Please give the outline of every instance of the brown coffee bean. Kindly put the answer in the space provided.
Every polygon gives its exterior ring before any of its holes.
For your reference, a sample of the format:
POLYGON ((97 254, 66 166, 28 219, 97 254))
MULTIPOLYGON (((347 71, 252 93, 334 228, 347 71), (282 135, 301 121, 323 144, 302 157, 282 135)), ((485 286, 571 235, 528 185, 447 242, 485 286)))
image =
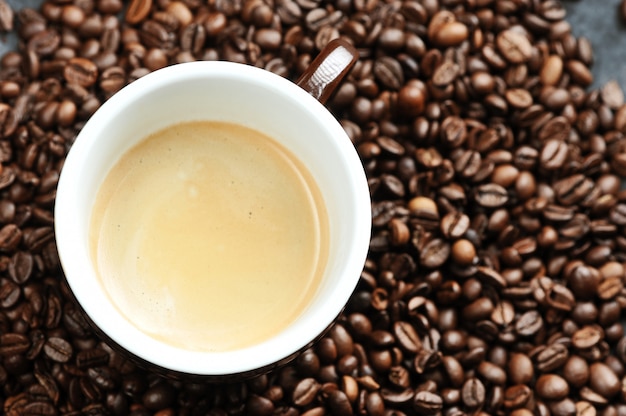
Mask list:
POLYGON ((531 336, 538 332, 543 326, 543 320, 540 314, 536 311, 528 311, 520 316, 517 320, 515 324, 515 329, 517 333, 523 336, 531 336))
POLYGON ((563 376, 570 386, 577 388, 584 386, 588 382, 590 373, 589 366, 586 360, 576 355, 571 355, 563 367, 563 376))
POLYGON ((493 313, 494 309, 493 302, 489 298, 485 297, 480 297, 474 301, 463 308, 463 314, 464 318, 470 321, 477 321, 488 318, 493 313))
POLYGON ((175 391, 169 382, 162 381, 155 384, 148 388, 142 396, 142 402, 145 408, 152 410, 158 410, 166 408, 172 405, 175 400, 175 391))
POLYGON ((410 237, 410 231, 408 227, 404 221, 397 219, 392 219, 389 223, 389 227, 391 235, 391 243, 396 246, 400 246, 405 244, 409 241, 410 237))
POLYGON ((413 399, 415 395, 414 389, 409 388, 401 390, 382 388, 381 391, 381 395, 384 401, 393 405, 399 405, 401 406, 410 403, 413 399))
POLYGON ((495 305, 495 308, 491 316, 491 320, 495 323, 501 326, 505 327, 512 323, 515 317, 515 312, 514 307, 511 303, 506 301, 502 301, 495 305))
POLYGON ((507 380, 507 376, 505 371, 500 367, 488 361, 484 361, 478 366, 477 370, 479 375, 488 382, 497 385, 504 385, 507 380))
POLYGON ((427 391, 419 391, 415 396, 413 400, 413 408, 416 413, 420 415, 429 415, 436 414, 442 410, 443 406, 443 402, 442 397, 437 394, 427 391))
POLYGON ((409 322, 399 321, 395 323, 393 328, 395 337, 399 345, 407 351, 413 353, 417 353, 422 347, 422 343, 417 332, 409 322))
POLYGON ((9 32, 13 30, 13 26, 14 14, 13 10, 11 7, 11 5, 4 0, 0 0, 0 31, 5 32, 9 32))
POLYGON ((538 395, 547 400, 559 400, 565 398, 569 393, 569 386, 566 380, 555 374, 544 374, 537 378, 535 387, 538 395))
POLYGON ((505 408, 509 409, 513 409, 522 407, 526 405, 533 394, 533 393, 527 385, 518 384, 509 387, 505 390, 503 403, 505 408))
POLYGON ((468 229, 470 224, 469 216, 457 211, 455 211, 445 215, 441 220, 440 225, 442 234, 447 238, 453 239, 462 237, 468 229))
POLYGON ((392 90, 399 90, 404 83, 404 77, 401 65, 396 59, 388 56, 384 56, 376 60, 373 67, 373 73, 378 81, 384 86, 392 90))
POLYGON ((524 63, 530 59, 532 52, 532 46, 527 37, 517 32, 510 30, 505 30, 497 35, 496 42, 498 50, 509 62, 516 63, 524 63))
POLYGON ((18 284, 23 284, 29 279, 32 274, 34 265, 34 261, 33 257, 30 253, 19 251, 12 256, 8 266, 9 275, 14 282, 18 284))
POLYGON ((558 181, 554 184, 554 188, 557 199, 560 203, 566 206, 572 205, 581 201, 584 197, 588 195, 594 187, 594 182, 580 174, 576 174, 565 178, 558 181))
POLYGON ((588 325, 581 328, 575 332, 572 336, 572 345, 577 348, 583 350, 591 348, 595 346, 603 339, 604 335, 604 331, 600 327, 593 325, 588 325))
POLYGON ((317 395, 321 387, 321 386, 315 379, 311 378, 305 378, 300 381, 296 386, 293 392, 292 401, 297 406, 306 406, 313 402, 317 395))
POLYGON ((435 31, 433 37, 431 38, 436 45, 443 47, 455 46, 466 40, 469 35, 468 27, 463 23, 456 21, 451 21, 446 23, 445 23, 435 31))
POLYGON ((485 388, 483 384, 478 378, 474 377, 467 379, 462 388, 461 393, 462 400, 465 405, 469 408, 475 408, 480 406, 484 404, 486 392, 485 388))
POLYGON ((540 79, 542 84, 552 86, 557 85, 562 76, 563 70, 563 61, 561 57, 557 55, 551 55, 545 59, 542 66, 540 74, 540 79))
POLYGON ((465 122, 459 117, 455 116, 449 116, 444 119, 442 123, 440 132, 442 140, 448 145, 452 147, 458 147, 462 145, 465 141, 467 137, 467 130, 465 122))
POLYGON ((507 103, 511 106, 518 109, 522 109, 530 107, 533 103, 533 98, 531 94, 527 90, 520 88, 514 88, 506 91, 505 96, 507 103))
POLYGON ((345 393, 340 390, 334 390, 327 396, 326 403, 333 414, 342 415, 353 415, 352 407, 345 393))
POLYGON ((562 344, 550 344, 537 353, 534 359, 537 369, 542 372, 549 372, 561 368, 567 361, 569 354, 566 346, 562 344))
POLYGON ((475 177, 479 170, 481 166, 482 160, 480 153, 475 151, 465 151, 459 155, 454 164, 455 171, 465 178, 471 178, 475 177))
POLYGON ((507 373, 509 378, 513 384, 525 384, 531 381, 535 373, 532 361, 527 355, 520 353, 512 353, 508 363, 508 369, 507 373))
POLYGON ((401 366, 393 366, 389 371, 388 379, 393 385, 403 389, 410 387, 411 381, 409 371, 405 367, 401 366))
POLYGON ((570 60, 565 63, 565 68, 570 75, 573 81, 579 84, 584 87, 591 85, 593 81, 593 75, 589 68, 585 64, 580 61, 576 60, 570 60))
POLYGON ((181 26, 185 26, 191 23, 193 19, 193 14, 189 7, 182 1, 172 1, 166 6, 166 11, 175 17, 179 22, 181 26))
POLYGON ((452 245, 451 250, 451 256, 452 260, 458 264, 463 266, 467 266, 472 264, 476 258, 476 250, 473 244, 469 240, 463 239, 459 239, 452 245))
POLYGON ((29 349, 31 345, 29 339, 25 335, 16 333, 4 333, 0 335, 0 356, 4 357, 8 356, 21 354, 25 353, 29 349))
POLYGON ((341 325, 335 324, 329 331, 329 335, 334 342, 337 352, 337 357, 342 357, 346 355, 352 354, 354 347, 354 343, 352 338, 348 331, 341 325))
POLYGON ((425 106, 427 94, 425 85, 424 87, 422 83, 408 81, 399 91, 397 101, 398 111, 403 115, 410 117, 415 117, 423 113, 425 106))
POLYGON ((126 11, 125 18, 126 22, 130 24, 136 24, 142 22, 148 15, 152 6, 152 0, 132 0, 129 5, 126 11))
POLYGON ((73 354, 73 349, 69 343, 65 340, 61 338, 57 337, 50 337, 46 342, 43 347, 44 352, 51 360, 62 363, 68 362, 71 358, 73 354))
POLYGON ((568 158, 569 150, 565 142, 555 139, 549 139, 543 146, 540 156, 540 163, 542 168, 550 171, 559 169, 563 167, 568 158))
POLYGON ((450 254, 450 245, 442 239, 433 239, 425 245, 420 254, 420 264, 429 268, 435 268, 439 267, 446 262, 450 254))
POLYGON ((199 54, 204 46, 206 39, 206 31, 205 27, 198 23, 193 23, 186 25, 181 33, 180 40, 181 47, 183 51, 189 51, 195 54, 199 54))
POLYGON ((8 224, 0 229, 0 251, 5 252, 10 252, 14 251, 21 242, 23 233, 15 224, 8 224))
POLYGON ((623 284, 620 278, 615 277, 611 277, 601 282, 598 287, 597 294, 600 299, 607 300, 613 299, 617 294, 621 292, 623 288, 623 284))
POLYGON ((4 279, 0 279, 0 306, 6 309, 13 307, 18 301, 21 295, 21 290, 19 286, 15 283, 7 279, 2 278, 4 279))
POLYGON ((475 201, 480 205, 487 208, 496 208, 502 206, 506 204, 508 200, 508 194, 505 188, 501 186, 494 183, 479 185, 476 189, 475 201))
POLYGON ((64 77, 67 82, 77 84, 86 87, 92 86, 96 82, 98 75, 98 70, 95 64, 91 61, 85 58, 80 58, 76 57, 69 60, 64 70, 64 77))
POLYGON ((51 55, 58 47, 61 41, 59 34, 54 30, 44 30, 37 33, 28 40, 28 46, 29 50, 33 51, 39 57, 47 55, 51 55))
POLYGON ((443 61, 435 70, 433 74, 432 79, 433 84, 437 87, 443 88, 450 84, 454 82, 459 73, 460 69, 456 63, 449 61, 443 61))
POLYGON ((621 383, 613 371, 606 364, 599 362, 592 363, 589 368, 589 384, 592 390, 603 396, 603 397, 610 398, 616 395, 620 390, 621 383))
POLYGON ((617 81, 611 80, 606 83, 601 89, 601 96, 602 100, 609 108, 613 109, 617 109, 621 107, 624 103, 624 94, 621 87, 617 81))
POLYGON ((76 355, 76 363, 78 367, 82 369, 86 369, 92 367, 102 366, 107 364, 109 360, 109 354, 105 350, 98 348, 92 348, 94 349, 78 351, 76 355))

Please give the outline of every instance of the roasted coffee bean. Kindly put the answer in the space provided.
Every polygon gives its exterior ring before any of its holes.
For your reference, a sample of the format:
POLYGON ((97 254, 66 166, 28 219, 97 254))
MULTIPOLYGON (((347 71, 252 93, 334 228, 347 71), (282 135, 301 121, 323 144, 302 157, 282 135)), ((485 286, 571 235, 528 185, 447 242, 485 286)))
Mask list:
POLYGON ((8 266, 9 275, 14 282, 18 284, 23 284, 29 279, 33 272, 34 262, 33 256, 29 253, 21 251, 18 251, 12 256, 8 266))
POLYGON ((0 335, 0 356, 4 357, 23 353, 27 351, 30 347, 30 341, 25 335, 17 333, 4 333, 0 335))
POLYGON ((476 188, 476 192, 475 199, 478 204, 484 207, 489 208, 495 208, 500 207, 506 204, 508 200, 508 195, 506 189, 501 186, 494 183, 481 185, 476 188))
POLYGON ((561 368, 566 363, 569 356, 567 346, 557 343, 555 344, 551 344, 546 347, 541 349, 536 355, 534 359, 537 369, 542 372, 549 372, 561 368))
POLYGON ((175 397, 175 392, 172 386, 168 382, 162 381, 148 388, 142 397, 143 404, 147 409, 156 410, 164 409, 173 404, 175 397))
POLYGON ((559 400, 565 398, 569 393, 569 386, 566 380, 555 374, 543 374, 537 379, 535 387, 538 395, 544 399, 549 400, 559 400))
POLYGON ((509 387, 505 390, 503 404, 505 408, 510 409, 520 408, 526 405, 531 398, 533 393, 527 385, 522 384, 518 384, 509 387))
POLYGON ((4 278, 0 280, 0 307, 7 309, 15 305, 18 301, 21 295, 20 286, 10 280, 4 278))
POLYGON ((466 215, 457 211, 455 211, 445 215, 441 220, 441 231, 443 235, 447 238, 453 239, 462 237, 466 232, 468 230, 470 223, 469 217, 466 215))
POLYGON ((69 60, 65 68, 63 73, 65 80, 69 83, 74 83, 84 87, 90 87, 96 83, 98 76, 98 67, 91 61, 89 59, 76 57, 69 60))
POLYGON ((394 325, 394 330, 395 338, 402 348, 412 353, 417 353, 422 347, 422 343, 420 339, 418 334, 414 328, 410 323, 402 321, 397 321, 394 325))
POLYGON ((565 67, 574 82, 579 84, 584 87, 589 86, 593 81, 593 76, 589 68, 585 66, 585 64, 580 61, 576 60, 570 60, 566 62, 565 67))
POLYGON ((413 400, 413 408, 417 414, 422 415, 431 415, 440 412, 443 407, 443 401, 441 396, 427 391, 419 391, 415 396, 413 400))
POLYGON ((483 405, 485 401, 486 393, 485 387, 481 381, 477 378, 468 378, 463 385, 461 392, 462 400, 465 405, 469 408, 475 408, 483 405))
POLYGON ((305 378, 300 381, 296 386, 294 390, 292 400, 295 405, 300 406, 306 406, 313 402, 317 395, 321 387, 321 386, 315 379, 311 378, 305 378))
POLYGON ((398 93, 397 104, 399 113, 408 117, 414 117, 423 113, 426 100, 426 87, 421 83, 408 81, 405 85, 401 87, 398 93))
POLYGON ((6 224, 0 231, 0 251, 5 252, 11 252, 16 249, 21 242, 23 233, 16 225, 12 224, 6 224))
POLYGON ((73 354, 73 348, 67 341, 62 338, 56 337, 50 337, 46 342, 43 347, 44 352, 51 360, 62 363, 68 362, 71 358, 73 354))
POLYGON ((373 66, 373 73, 382 85, 392 90, 399 90, 404 83, 404 77, 401 65, 398 61, 390 57, 382 57, 375 62, 373 66))
POLYGON ((576 355, 571 355, 563 367, 563 376, 570 386, 577 388, 581 388, 583 386, 588 382, 590 374, 589 366, 586 360, 581 357, 576 355))
POLYGON ((616 395, 620 390, 620 382, 612 369, 605 364, 600 362, 597 362, 590 365, 589 370, 589 383, 592 390, 606 398, 610 398, 616 395))
POLYGON ((509 378, 513 384, 525 384, 531 381, 534 375, 534 369, 532 361, 527 355, 520 353, 512 353, 508 363, 508 371, 507 373, 509 378))
POLYGON ((466 40, 469 34, 467 26, 461 22, 455 21, 452 21, 445 23, 435 31, 432 39, 435 44, 444 47, 457 45, 466 40))
POLYGON ((576 348, 583 350, 591 348, 595 346, 603 339, 604 335, 604 331, 600 327, 593 325, 589 325, 583 327, 577 331, 572 335, 572 345, 576 348))
POLYGON ((0 0, 0 31, 5 32, 9 32, 13 30, 13 26, 14 14, 13 10, 10 4, 8 4, 6 0, 0 0))
POLYGON ((426 267, 431 268, 436 268, 440 266, 445 263, 448 258, 450 254, 450 245, 442 239, 433 239, 425 245, 420 254, 420 264, 426 267))
POLYGON ((134 0, 130 2, 127 11, 126 9, 125 20, 130 24, 135 24, 139 23, 145 19, 148 15, 150 11, 152 4, 152 0, 134 0))
POLYGON ((512 30, 505 30, 498 34, 496 41, 499 52, 509 61, 513 63, 523 63, 529 60, 532 54, 532 46, 528 38, 521 34, 512 30))
POLYGON ((334 390, 327 396, 326 403, 333 414, 342 415, 349 415, 353 414, 352 407, 345 393, 340 390, 334 390))

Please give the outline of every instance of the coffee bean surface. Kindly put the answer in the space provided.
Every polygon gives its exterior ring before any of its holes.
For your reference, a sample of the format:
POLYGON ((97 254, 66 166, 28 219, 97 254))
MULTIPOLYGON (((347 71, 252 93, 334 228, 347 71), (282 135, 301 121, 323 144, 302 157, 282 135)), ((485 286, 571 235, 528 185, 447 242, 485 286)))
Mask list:
MULTIPOLYGON (((626 107, 622 86, 614 80, 596 88, 593 43, 568 21, 564 5, 557 1, 453 0, 44 0, 39 7, 16 6, 16 1, 0 0, 0 34, 19 39, 0 59, 0 413, 10 415, 365 415, 617 415, 626 414, 626 339, 622 325, 626 303, 626 193, 620 188, 626 174, 626 107), (239 381, 211 384, 185 378, 173 379, 135 364, 94 332, 64 283, 52 230, 55 190, 66 153, 89 117, 120 88, 163 66, 198 60, 222 60, 247 63, 295 81, 328 41, 340 36, 356 46, 361 57, 327 104, 353 142, 367 174, 372 200, 373 226, 369 254, 358 285, 345 310, 327 334, 291 362, 268 373, 239 381)), ((626 1, 617 1, 613 11, 625 18, 626 1)))

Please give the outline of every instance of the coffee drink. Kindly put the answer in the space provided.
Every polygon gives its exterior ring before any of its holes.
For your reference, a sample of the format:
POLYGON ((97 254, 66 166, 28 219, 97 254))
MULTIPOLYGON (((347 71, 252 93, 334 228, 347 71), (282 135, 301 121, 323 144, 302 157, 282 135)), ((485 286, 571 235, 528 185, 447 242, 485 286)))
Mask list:
POLYGON ((222 351, 246 347, 261 342, 289 325, 309 302, 322 278, 328 250, 328 222, 322 197, 310 173, 289 151, 267 136, 241 125, 220 122, 198 121, 173 125, 153 134, 128 151, 114 166, 100 188, 94 207, 90 232, 91 249, 102 284, 114 303, 128 320, 148 334, 167 343, 192 350, 222 351))

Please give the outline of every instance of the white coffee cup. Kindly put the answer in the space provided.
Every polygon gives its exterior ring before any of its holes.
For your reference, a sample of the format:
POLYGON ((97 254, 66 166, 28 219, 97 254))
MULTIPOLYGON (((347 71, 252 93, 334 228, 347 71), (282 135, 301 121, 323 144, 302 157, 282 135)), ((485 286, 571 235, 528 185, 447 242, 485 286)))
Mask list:
POLYGON ((284 363, 309 346, 333 323, 348 301, 358 282, 369 246, 371 212, 368 186, 362 165, 353 145, 337 120, 316 97, 325 99, 330 91, 326 86, 338 82, 337 69, 345 73, 353 57, 348 45, 336 44, 300 83, 306 90, 288 80, 267 71, 246 65, 226 62, 197 62, 174 65, 149 74, 124 88, 102 105, 85 125, 71 148, 61 173, 57 191, 55 211, 55 232, 60 259, 68 285, 89 319, 101 335, 139 361, 169 372, 218 378, 256 374, 284 363), (250 347, 224 352, 189 351, 154 339, 132 325, 114 306, 99 281, 89 247, 89 224, 96 194, 105 176, 119 158, 142 138, 171 124, 194 120, 217 120, 237 123, 257 130, 277 140, 288 149, 308 168, 320 189, 328 213, 330 233, 330 250, 325 274, 317 292, 303 314, 278 335, 250 347))

